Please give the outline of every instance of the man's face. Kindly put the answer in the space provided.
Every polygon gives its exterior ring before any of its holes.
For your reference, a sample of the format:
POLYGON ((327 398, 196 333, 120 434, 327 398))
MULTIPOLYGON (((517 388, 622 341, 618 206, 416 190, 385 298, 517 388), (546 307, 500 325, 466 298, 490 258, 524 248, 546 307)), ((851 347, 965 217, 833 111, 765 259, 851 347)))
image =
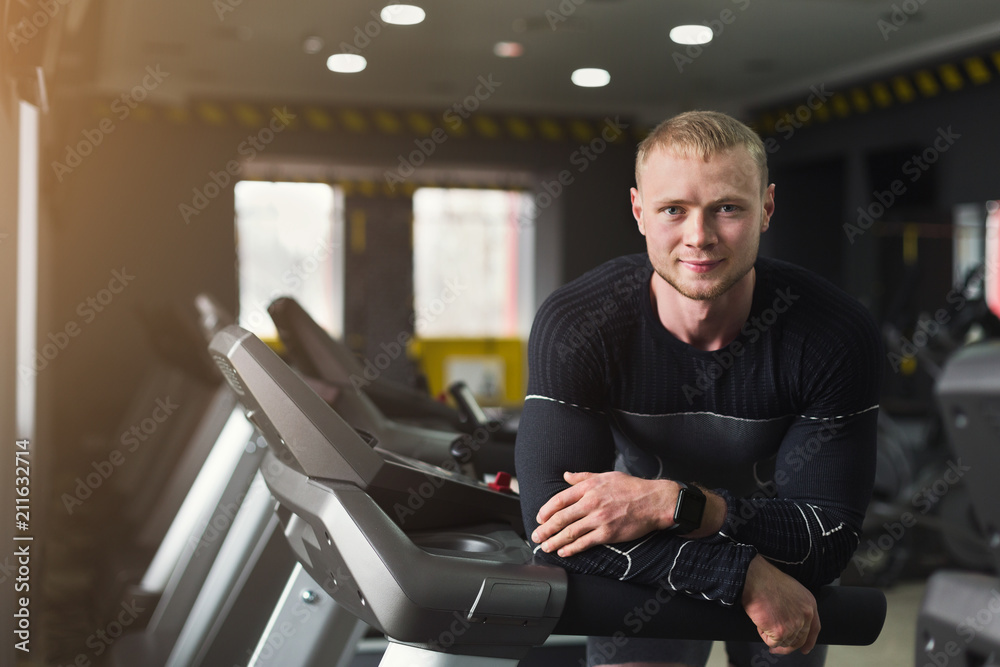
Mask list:
POLYGON ((661 149, 650 154, 640 171, 639 189, 631 189, 632 209, 640 231, 646 238, 648 254, 656 273, 683 296, 696 300, 712 300, 722 295, 748 273, 757 257, 760 234, 766 230, 774 205, 774 184, 762 192, 759 170, 744 147, 736 147, 710 156, 708 160, 696 155, 688 156, 661 149))

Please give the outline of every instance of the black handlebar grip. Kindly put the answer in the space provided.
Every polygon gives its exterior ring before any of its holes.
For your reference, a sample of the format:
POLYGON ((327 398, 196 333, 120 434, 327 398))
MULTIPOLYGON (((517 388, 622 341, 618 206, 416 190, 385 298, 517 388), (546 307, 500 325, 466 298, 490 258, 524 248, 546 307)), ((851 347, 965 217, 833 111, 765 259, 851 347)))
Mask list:
MULTIPOLYGON (((665 586, 644 586, 596 576, 569 574, 568 596, 563 614, 554 631, 558 634, 608 636, 621 641, 631 637, 691 639, 730 641, 761 641, 756 628, 741 606, 725 607, 717 603, 675 593, 665 586)), ((816 597, 821 626, 818 644, 869 645, 878 638, 885 620, 886 602, 884 594, 876 589, 856 587, 826 586, 819 590, 816 597)))

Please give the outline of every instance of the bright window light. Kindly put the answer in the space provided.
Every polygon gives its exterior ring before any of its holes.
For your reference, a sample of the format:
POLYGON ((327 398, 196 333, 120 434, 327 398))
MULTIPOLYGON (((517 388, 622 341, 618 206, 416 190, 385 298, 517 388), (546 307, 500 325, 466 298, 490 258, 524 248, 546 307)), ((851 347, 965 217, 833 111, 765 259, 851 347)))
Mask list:
POLYGON ((355 73, 363 71, 367 65, 366 59, 362 56, 354 54, 344 53, 331 55, 327 61, 327 67, 330 71, 340 73, 355 73))
POLYGON ((534 293, 534 228, 528 223, 535 218, 534 200, 528 193, 496 190, 418 188, 413 195, 413 228, 415 333, 419 337, 501 337, 516 336, 527 330, 534 312, 533 303, 522 307, 519 301, 534 293), (469 289, 456 297, 449 294, 448 285, 465 285, 469 289), (442 295, 450 300, 445 305, 442 295))
POLYGON ((713 37, 713 32, 709 27, 702 25, 681 25, 672 29, 669 34, 670 39, 677 44, 686 45, 699 45, 706 44, 712 41, 713 37))
POLYGON ((595 68, 582 68, 574 71, 571 76, 571 79, 574 84, 581 87, 602 87, 608 85, 611 79, 609 72, 603 69, 595 68))
POLYGON ((40 361, 48 364, 49 357, 44 357, 41 349, 36 349, 38 310, 39 237, 39 109, 25 102, 20 102, 17 223, 17 250, 16 351, 21 382, 16 391, 16 425, 18 438, 34 439, 36 426, 37 368, 42 368, 40 361))
POLYGON ((343 208, 342 190, 322 183, 303 183, 240 181, 235 187, 235 198, 240 297, 239 324, 262 338, 275 338, 277 333, 266 308, 279 296, 292 296, 325 329, 336 337, 342 336, 344 305, 343 208))
POLYGON ((406 4, 389 4, 381 10, 380 16, 383 21, 390 24, 399 25, 413 25, 418 24, 424 21, 426 15, 424 10, 418 6, 406 4))

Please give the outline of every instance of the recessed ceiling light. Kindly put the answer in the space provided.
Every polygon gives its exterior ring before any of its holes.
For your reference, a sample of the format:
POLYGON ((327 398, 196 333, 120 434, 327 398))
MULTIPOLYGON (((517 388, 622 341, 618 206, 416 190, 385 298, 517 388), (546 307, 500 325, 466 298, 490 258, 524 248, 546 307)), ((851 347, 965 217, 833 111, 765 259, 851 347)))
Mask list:
POLYGON ((426 15, 424 10, 418 6, 406 4, 391 4, 384 7, 380 12, 380 16, 383 21, 390 24, 399 25, 413 25, 418 24, 424 21, 426 15))
POLYGON ((306 54, 314 55, 322 51, 324 44, 324 40, 318 36, 312 35, 304 38, 302 47, 306 54))
POLYGON ((523 53, 523 44, 516 42, 497 42, 494 47, 494 54, 499 57, 512 58, 520 57, 523 53))
POLYGON ((598 68, 582 68, 574 71, 571 76, 571 79, 574 84, 581 87, 602 87, 607 85, 610 81, 610 75, 608 71, 598 68))
POLYGON ((339 73, 355 73, 360 72, 366 68, 367 62, 365 58, 360 55, 345 53, 331 55, 327 61, 327 68, 331 71, 339 73))
POLYGON ((713 33, 710 27, 702 25, 681 25, 672 29, 669 34, 670 39, 678 44, 685 45, 699 45, 709 43, 713 38, 713 33))

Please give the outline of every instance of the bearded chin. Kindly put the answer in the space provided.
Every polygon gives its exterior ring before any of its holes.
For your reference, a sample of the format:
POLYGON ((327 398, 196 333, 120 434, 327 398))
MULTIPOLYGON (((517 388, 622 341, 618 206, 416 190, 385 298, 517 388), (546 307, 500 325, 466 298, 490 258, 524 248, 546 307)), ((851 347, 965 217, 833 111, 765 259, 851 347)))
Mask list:
POLYGON ((723 282, 702 285, 697 281, 686 284, 674 279, 656 268, 656 273, 679 293, 688 299, 700 301, 708 301, 716 299, 726 293, 746 275, 753 267, 753 262, 740 273, 730 277, 723 282))

